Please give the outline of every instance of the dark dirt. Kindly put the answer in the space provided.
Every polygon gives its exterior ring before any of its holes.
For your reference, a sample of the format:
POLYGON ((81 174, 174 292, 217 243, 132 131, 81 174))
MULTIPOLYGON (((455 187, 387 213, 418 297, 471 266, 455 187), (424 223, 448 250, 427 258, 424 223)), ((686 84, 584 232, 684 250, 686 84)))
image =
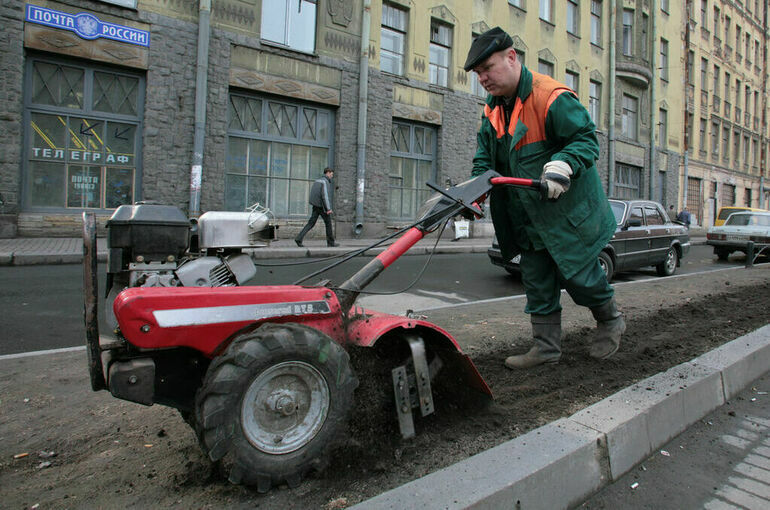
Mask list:
POLYGON ((356 393, 357 404, 350 424, 349 439, 325 472, 311 476, 295 489, 280 487, 263 496, 251 489, 228 485, 200 453, 193 433, 174 410, 157 406, 149 408, 116 400, 106 393, 89 392, 84 352, 0 361, 0 483, 6 508, 114 508, 343 508, 458 461, 579 410, 635 382, 686 361, 770 322, 770 266, 748 268, 617 285, 616 296, 629 324, 620 351, 608 361, 595 361, 586 354, 593 322, 589 313, 564 297, 564 355, 558 365, 514 372, 502 367, 504 357, 528 348, 529 325, 520 298, 432 311, 427 318, 451 332, 468 352, 497 398, 491 402, 470 394, 465 398, 451 390, 454 374, 444 374, 444 389, 437 389, 436 414, 417 421, 417 438, 400 440, 390 401, 388 373, 394 360, 379 351, 353 352, 353 365, 362 382, 356 393))

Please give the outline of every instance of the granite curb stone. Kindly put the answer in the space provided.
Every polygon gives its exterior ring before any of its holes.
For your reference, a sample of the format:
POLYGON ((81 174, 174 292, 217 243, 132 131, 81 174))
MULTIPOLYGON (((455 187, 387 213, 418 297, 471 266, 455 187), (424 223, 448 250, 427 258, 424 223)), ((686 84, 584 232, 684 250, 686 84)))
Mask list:
POLYGON ((431 508, 457 509, 462 508, 531 508, 564 509, 571 508, 633 468, 658 448, 721 405, 770 368, 770 323, 690 361, 645 379, 566 418, 558 420, 498 446, 355 505, 352 509, 431 508))

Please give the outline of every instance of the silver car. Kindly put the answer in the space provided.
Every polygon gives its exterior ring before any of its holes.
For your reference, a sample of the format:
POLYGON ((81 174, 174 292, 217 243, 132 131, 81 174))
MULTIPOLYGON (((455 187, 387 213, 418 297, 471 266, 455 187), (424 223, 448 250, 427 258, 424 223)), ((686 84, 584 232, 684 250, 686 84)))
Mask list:
POLYGON ((755 253, 770 256, 770 212, 735 212, 729 216, 722 226, 711 226, 707 232, 707 244, 714 246, 714 254, 721 260, 727 260, 731 253, 738 251, 748 253, 749 243, 753 243, 753 249, 755 253))

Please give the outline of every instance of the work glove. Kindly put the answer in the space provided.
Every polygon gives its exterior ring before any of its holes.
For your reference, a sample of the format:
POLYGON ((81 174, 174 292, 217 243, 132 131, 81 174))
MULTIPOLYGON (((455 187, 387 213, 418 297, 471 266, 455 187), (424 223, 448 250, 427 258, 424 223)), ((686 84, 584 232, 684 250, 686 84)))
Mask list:
POLYGON ((544 194, 549 200, 556 200, 564 193, 569 190, 570 184, 570 177, 573 173, 571 167, 566 162, 559 160, 554 160, 546 163, 543 168, 543 172, 541 176, 542 185, 546 187, 544 194))

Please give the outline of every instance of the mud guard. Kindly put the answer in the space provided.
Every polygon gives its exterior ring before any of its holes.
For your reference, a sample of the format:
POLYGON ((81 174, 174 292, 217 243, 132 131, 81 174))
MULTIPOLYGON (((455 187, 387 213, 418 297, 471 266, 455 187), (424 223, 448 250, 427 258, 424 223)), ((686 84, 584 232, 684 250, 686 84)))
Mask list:
POLYGON ((396 316, 355 307, 348 320, 348 342, 363 347, 372 347, 381 337, 394 330, 401 328, 407 333, 415 333, 426 341, 429 346, 436 347, 461 369, 464 381, 469 386, 493 398, 491 390, 468 355, 464 353, 456 340, 446 331, 436 325, 424 320, 410 317, 396 316))
POLYGON ((91 386, 94 391, 107 389, 101 357, 101 350, 99 338, 98 313, 97 245, 96 240, 96 227, 95 214, 91 212, 83 212, 83 263, 84 315, 87 353, 91 386))

